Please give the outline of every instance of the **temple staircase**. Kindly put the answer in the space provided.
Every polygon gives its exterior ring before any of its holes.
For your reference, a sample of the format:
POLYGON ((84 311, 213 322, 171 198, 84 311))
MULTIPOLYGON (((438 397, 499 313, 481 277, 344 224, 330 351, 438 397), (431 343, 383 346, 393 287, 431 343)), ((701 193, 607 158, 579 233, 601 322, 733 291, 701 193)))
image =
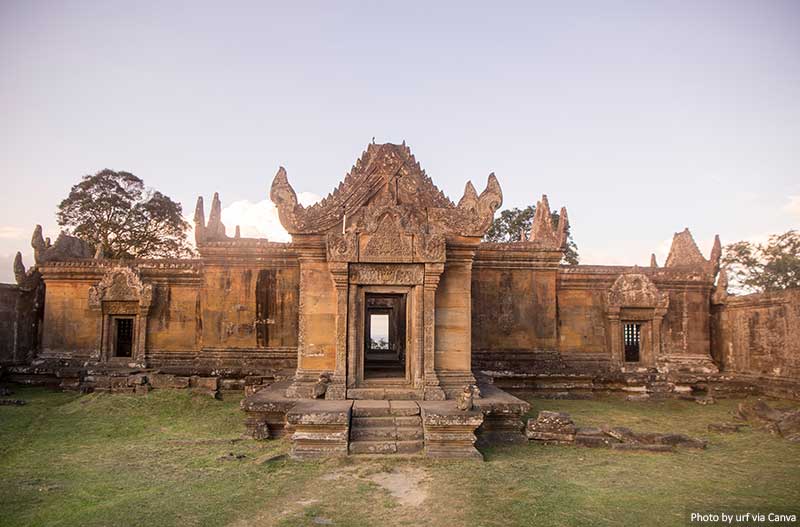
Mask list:
POLYGON ((354 455, 383 454, 420 454, 423 450, 424 436, 419 404, 413 401, 358 400, 353 404, 350 428, 349 454, 354 455))

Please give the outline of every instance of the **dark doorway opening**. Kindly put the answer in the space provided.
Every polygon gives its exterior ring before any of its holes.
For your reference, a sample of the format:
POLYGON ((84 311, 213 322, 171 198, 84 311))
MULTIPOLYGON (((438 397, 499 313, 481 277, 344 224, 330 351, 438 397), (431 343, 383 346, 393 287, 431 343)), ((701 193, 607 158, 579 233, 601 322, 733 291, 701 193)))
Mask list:
POLYGON ((115 345, 114 349, 116 357, 132 357, 133 339, 133 318, 115 318, 114 321, 115 345))
POLYGON ((406 296, 402 294, 367 294, 365 311, 364 374, 364 379, 392 379, 405 378, 406 374, 405 346, 406 338, 406 296))
POLYGON ((641 331, 641 324, 635 323, 625 323, 623 327, 624 357, 626 362, 640 362, 641 331))

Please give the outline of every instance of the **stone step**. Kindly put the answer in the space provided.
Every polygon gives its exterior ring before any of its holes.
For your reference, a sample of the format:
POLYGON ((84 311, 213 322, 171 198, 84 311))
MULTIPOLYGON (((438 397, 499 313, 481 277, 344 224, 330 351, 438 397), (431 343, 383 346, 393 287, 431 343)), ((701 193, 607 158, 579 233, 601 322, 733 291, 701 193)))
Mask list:
MULTIPOLYGON (((347 390, 347 398, 357 400, 414 400, 419 399, 421 394, 415 390, 410 388, 406 388, 387 383, 385 387, 355 388, 351 388, 347 390)), ((375 381, 393 381, 393 379, 379 379, 375 381)))
MULTIPOLYGON (((397 429, 393 426, 391 427, 363 427, 351 428, 350 433, 350 441, 374 441, 397 440, 397 429)), ((409 438, 413 440, 417 438, 409 438)))
POLYGON ((393 427, 397 426, 396 417, 392 416, 369 417, 363 416, 365 417, 352 417, 351 422, 351 428, 356 429, 374 427, 393 427))
POLYGON ((349 445, 349 454, 393 454, 397 452, 397 442, 392 440, 390 441, 351 441, 349 445))
POLYGON ((415 441, 423 439, 423 431, 421 427, 416 427, 412 428, 396 428, 396 439, 399 441, 415 441))
POLYGON ((353 417, 375 417, 398 416, 406 417, 407 416, 418 416, 420 413, 419 405, 415 402, 402 400, 397 401, 393 400, 356 400, 353 405, 352 413, 353 417))
POLYGON ((398 416, 394 417, 395 426, 399 428, 404 427, 417 427, 422 428, 422 421, 420 416, 416 415, 417 416, 398 416))
POLYGON ((420 439, 421 440, 397 441, 396 444, 396 452, 399 454, 411 454, 422 453, 424 446, 424 442, 420 439))

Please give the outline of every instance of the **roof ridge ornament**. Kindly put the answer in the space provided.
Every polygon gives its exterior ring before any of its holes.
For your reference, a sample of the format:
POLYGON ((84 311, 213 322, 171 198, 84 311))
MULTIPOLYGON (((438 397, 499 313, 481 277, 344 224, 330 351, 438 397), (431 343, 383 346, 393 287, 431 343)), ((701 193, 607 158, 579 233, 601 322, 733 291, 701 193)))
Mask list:
MULTIPOLYGON (((479 196, 473 185, 465 186, 465 194, 458 206, 447 198, 420 166, 407 144, 370 144, 336 188, 321 201, 308 207, 303 207, 297 201, 296 193, 289 183, 285 170, 281 167, 273 180, 270 195, 278 210, 280 221, 290 234, 323 234, 341 230, 342 218, 345 213, 350 225, 357 226, 363 218, 375 216, 367 212, 370 207, 381 209, 391 207, 402 209, 399 214, 406 219, 425 215, 424 223, 439 232, 468 236, 481 237, 490 226, 496 209, 502 204, 502 192, 494 174, 490 174, 485 190, 479 196)), ((420 223, 416 219, 411 223, 420 223)))
POLYGON ((705 258, 698 247, 688 227, 682 231, 674 234, 669 253, 664 265, 665 268, 678 267, 698 267, 702 268, 713 277, 719 272, 722 249, 719 235, 716 235, 709 259, 705 258))

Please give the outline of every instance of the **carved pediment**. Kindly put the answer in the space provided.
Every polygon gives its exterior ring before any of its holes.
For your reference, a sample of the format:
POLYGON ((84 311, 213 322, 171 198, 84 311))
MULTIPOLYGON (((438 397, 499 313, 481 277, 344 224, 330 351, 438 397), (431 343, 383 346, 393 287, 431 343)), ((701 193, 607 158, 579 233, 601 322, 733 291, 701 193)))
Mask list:
POLYGON ((289 183, 285 170, 281 167, 273 181, 270 195, 278 210, 281 222, 290 234, 316 234, 340 231, 344 222, 347 230, 374 232, 388 211, 398 218, 402 230, 409 233, 431 233, 470 236, 482 236, 491 224, 495 210, 502 204, 502 192, 495 176, 490 174, 486 189, 478 196, 472 184, 468 183, 464 195, 457 206, 440 191, 422 169, 407 146, 387 143, 381 145, 371 144, 337 188, 323 200, 307 208, 298 203, 296 193, 289 183))
POLYGON ((101 307, 103 302, 136 302, 142 307, 148 307, 152 304, 153 290, 152 285, 143 283, 138 272, 128 267, 116 267, 107 271, 99 283, 89 289, 89 305, 96 308, 101 307))
POLYGON ((667 308, 669 303, 669 298, 667 293, 659 291, 649 278, 645 275, 640 273, 627 273, 619 276, 610 289, 608 295, 608 304, 610 307, 647 308, 667 308))

